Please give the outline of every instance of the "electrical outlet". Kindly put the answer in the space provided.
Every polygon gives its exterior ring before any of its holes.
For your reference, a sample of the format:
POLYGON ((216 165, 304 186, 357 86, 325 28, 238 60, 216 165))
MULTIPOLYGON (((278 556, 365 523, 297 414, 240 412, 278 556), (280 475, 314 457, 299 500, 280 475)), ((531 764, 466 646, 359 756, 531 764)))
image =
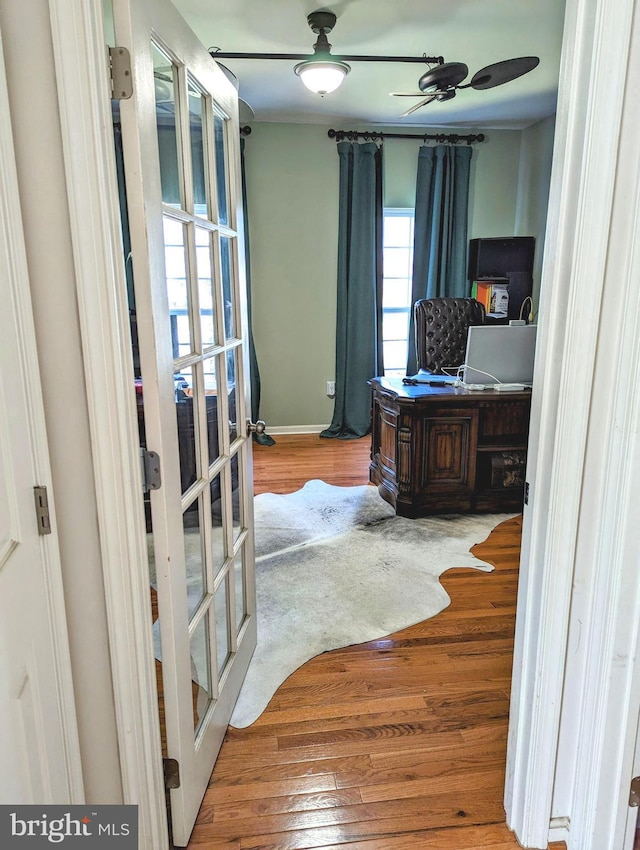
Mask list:
POLYGON ((335 381, 327 381, 326 388, 326 393, 328 397, 334 397, 335 395, 335 381))

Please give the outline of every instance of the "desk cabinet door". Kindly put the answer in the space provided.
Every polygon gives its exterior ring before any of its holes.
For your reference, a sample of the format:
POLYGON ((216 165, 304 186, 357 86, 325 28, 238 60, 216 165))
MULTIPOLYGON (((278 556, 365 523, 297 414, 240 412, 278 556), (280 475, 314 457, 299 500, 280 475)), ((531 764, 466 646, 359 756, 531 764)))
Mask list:
POLYGON ((437 411, 435 415, 423 419, 423 454, 424 462, 422 466, 421 489, 428 488, 433 492, 434 487, 440 487, 447 490, 456 489, 472 490, 475 484, 475 454, 477 439, 477 411, 458 410, 437 411))

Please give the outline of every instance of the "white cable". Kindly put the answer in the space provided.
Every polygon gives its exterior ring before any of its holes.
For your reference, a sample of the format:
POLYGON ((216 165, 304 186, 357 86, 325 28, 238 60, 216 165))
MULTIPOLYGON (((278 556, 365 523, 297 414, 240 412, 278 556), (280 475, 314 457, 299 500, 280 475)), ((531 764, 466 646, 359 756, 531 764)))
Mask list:
MULTIPOLYGON (((485 375, 493 380, 498 384, 504 383, 499 379, 490 373, 472 366, 467 368, 469 368, 475 372, 485 375)), ((467 364, 463 364, 459 369, 463 369, 467 364)))
POLYGON ((521 305, 519 316, 519 320, 523 320, 523 313, 526 305, 529 301, 529 318, 531 321, 534 317, 534 305, 533 300, 531 296, 526 296, 521 305))

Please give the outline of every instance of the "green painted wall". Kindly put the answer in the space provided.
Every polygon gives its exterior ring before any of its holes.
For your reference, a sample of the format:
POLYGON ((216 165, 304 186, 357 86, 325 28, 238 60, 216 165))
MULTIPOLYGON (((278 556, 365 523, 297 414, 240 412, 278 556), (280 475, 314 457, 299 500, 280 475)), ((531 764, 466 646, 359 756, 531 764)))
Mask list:
POLYGON ((532 235, 536 237, 536 251, 534 261, 534 277, 533 296, 536 313, 539 300, 540 284, 550 183, 555 125, 555 117, 551 116, 522 131, 522 137, 515 235, 532 235))
MULTIPOLYGON (((327 138, 327 128, 319 125, 254 123, 245 147, 251 248, 251 267, 254 334, 262 381, 261 415, 272 428, 327 425, 332 417, 333 401, 326 397, 326 381, 334 379, 335 349, 335 298, 337 254, 338 162, 334 143, 327 138)), ((470 192, 470 237, 513 235, 516 227, 522 131, 487 131, 487 141, 474 147, 470 192)), ((385 206, 413 207, 415 198, 415 179, 419 141, 396 140, 385 143, 385 206)))
POLYGON ((326 381, 334 378, 335 307, 337 248, 338 172, 335 144, 329 141, 323 128, 318 126, 256 123, 246 144, 247 201, 250 233, 253 327, 262 385, 261 417, 271 426, 321 425, 331 421, 333 403, 326 395, 326 381))
POLYGON ((486 131, 486 142, 474 146, 470 192, 469 238, 508 236, 514 234, 517 199, 521 131, 505 130, 486 131))

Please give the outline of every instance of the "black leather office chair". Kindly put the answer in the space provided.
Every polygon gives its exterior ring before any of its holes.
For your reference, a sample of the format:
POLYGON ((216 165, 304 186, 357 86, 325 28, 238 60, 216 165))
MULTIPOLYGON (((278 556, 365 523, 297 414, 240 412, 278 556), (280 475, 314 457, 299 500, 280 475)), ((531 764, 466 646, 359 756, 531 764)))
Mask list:
POLYGON ((414 314, 417 361, 418 368, 435 374, 442 374, 444 369, 454 368, 462 364, 465 357, 468 329, 472 325, 480 325, 486 323, 485 307, 473 298, 464 298, 442 297, 438 298, 418 300, 414 305, 414 314))

